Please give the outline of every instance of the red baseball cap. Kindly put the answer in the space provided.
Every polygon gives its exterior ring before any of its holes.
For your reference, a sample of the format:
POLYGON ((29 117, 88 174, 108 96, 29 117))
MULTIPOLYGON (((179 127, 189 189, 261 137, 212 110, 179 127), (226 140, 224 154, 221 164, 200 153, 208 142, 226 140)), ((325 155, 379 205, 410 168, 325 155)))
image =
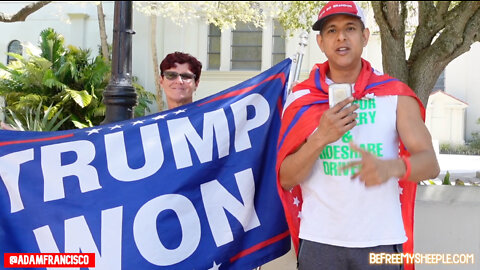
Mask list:
POLYGON ((356 17, 360 19, 364 26, 366 25, 364 15, 362 10, 355 2, 351 1, 330 1, 323 7, 319 13, 317 22, 312 26, 313 30, 321 31, 323 25, 326 21, 326 19, 334 15, 344 14, 345 15, 350 15, 356 17))

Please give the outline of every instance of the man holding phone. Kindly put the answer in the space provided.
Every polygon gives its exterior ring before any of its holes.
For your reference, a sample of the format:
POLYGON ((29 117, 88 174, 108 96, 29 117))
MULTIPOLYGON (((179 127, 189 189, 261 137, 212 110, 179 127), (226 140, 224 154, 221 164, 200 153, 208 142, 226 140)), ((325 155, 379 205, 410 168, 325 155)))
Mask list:
POLYGON ((277 160, 277 170, 279 182, 279 192, 285 207, 293 241, 298 252, 299 269, 403 269, 403 264, 372 265, 369 261, 369 253, 402 253, 402 243, 409 242, 404 246, 407 252, 413 252, 413 203, 415 199, 416 182, 438 176, 439 168, 431 141, 431 137, 423 121, 424 115, 423 105, 408 86, 396 79, 375 70, 361 56, 363 49, 368 43, 369 33, 362 11, 356 3, 347 1, 331 1, 324 6, 312 28, 318 31, 317 43, 329 61, 314 66, 307 80, 295 86, 290 99, 294 100, 284 111, 279 139, 279 150, 277 160), (296 238, 297 234, 301 240, 300 247, 296 238), (298 199, 303 197, 303 203, 298 199))

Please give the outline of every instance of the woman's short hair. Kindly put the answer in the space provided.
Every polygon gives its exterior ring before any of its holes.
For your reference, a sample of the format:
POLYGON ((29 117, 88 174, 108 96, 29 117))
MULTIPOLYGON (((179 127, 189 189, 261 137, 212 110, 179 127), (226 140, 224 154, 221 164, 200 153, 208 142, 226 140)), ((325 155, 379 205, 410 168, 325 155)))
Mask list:
POLYGON ((202 66, 201 62, 191 55, 187 53, 178 52, 174 52, 167 55, 162 61, 160 65, 161 75, 162 77, 164 71, 170 69, 170 68, 174 68, 176 63, 181 64, 187 63, 189 64, 189 68, 195 75, 195 82, 198 82, 200 78, 202 66))

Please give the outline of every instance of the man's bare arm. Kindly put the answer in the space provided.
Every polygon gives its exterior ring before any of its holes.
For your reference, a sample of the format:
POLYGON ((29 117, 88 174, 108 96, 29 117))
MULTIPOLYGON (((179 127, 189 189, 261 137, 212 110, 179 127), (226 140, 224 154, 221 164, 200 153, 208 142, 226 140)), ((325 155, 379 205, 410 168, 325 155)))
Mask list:
POLYGON ((397 129, 400 137, 405 146, 410 153, 411 174, 409 180, 417 182, 422 180, 434 178, 438 175, 440 170, 433 147, 431 136, 420 115, 420 110, 417 102, 414 98, 406 96, 398 96, 397 115, 397 129))
MULTIPOLYGON (((416 182, 427 179, 436 177, 439 172, 439 168, 433 148, 430 135, 421 117, 420 110, 417 102, 414 98, 406 96, 399 96, 397 107, 397 130, 402 141, 411 155, 410 160, 411 172, 409 180, 416 182)), ((350 144, 353 150, 360 152, 362 158, 360 161, 352 162, 342 169, 347 169, 351 167, 360 165, 360 169, 352 178, 358 177, 364 182, 366 186, 375 186, 383 183, 392 177, 400 178, 404 176, 407 169, 404 162, 401 158, 388 160, 382 160, 353 144, 350 144)))

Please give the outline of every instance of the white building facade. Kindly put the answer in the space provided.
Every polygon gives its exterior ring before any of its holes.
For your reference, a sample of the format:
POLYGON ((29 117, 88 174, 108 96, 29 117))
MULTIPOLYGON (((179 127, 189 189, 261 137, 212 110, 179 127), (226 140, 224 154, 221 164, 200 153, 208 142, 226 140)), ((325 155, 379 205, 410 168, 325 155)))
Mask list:
MULTIPOLYGON (((269 19, 263 29, 257 29, 248 25, 238 25, 235 31, 228 30, 222 31, 210 26, 198 18, 182 26, 175 25, 171 20, 158 17, 156 27, 157 54, 160 62, 169 53, 176 51, 188 52, 199 59, 203 65, 200 85, 193 99, 197 100, 237 84, 269 68, 281 59, 294 56, 298 48, 298 32, 291 38, 283 38, 283 32, 274 19, 269 19)), ((66 45, 73 45, 83 48, 90 48, 93 56, 98 54, 100 41, 98 18, 95 2, 52 2, 29 16, 25 22, 1 23, 0 55, 4 57, 2 63, 7 64, 7 51, 14 50, 18 43, 25 44, 29 42, 37 46, 40 32, 49 27, 64 36, 66 45)), ((465 109, 464 128, 465 140, 469 141, 472 132, 480 131, 480 125, 475 124, 480 115, 480 92, 476 89, 480 82, 480 78, 477 74, 480 69, 480 42, 472 46, 471 50, 451 62, 445 71, 445 92, 467 102, 469 106, 465 109)), ((150 17, 134 9, 133 16, 133 30, 136 32, 132 40, 132 71, 134 76, 138 77, 138 82, 151 92, 155 92, 154 70, 152 59, 150 17)), ((316 43, 315 32, 309 33, 309 41, 304 57, 300 79, 306 78, 313 65, 326 60, 316 43)), ((382 70, 382 61, 379 34, 372 34, 363 55, 377 69, 382 70)), ((108 41, 112 43, 114 2, 103 2, 108 41)), ((5 13, 15 13, 30 2, 13 2, 0 2, 0 10, 5 13)), ((373 24, 373 18, 368 23, 373 24)))

